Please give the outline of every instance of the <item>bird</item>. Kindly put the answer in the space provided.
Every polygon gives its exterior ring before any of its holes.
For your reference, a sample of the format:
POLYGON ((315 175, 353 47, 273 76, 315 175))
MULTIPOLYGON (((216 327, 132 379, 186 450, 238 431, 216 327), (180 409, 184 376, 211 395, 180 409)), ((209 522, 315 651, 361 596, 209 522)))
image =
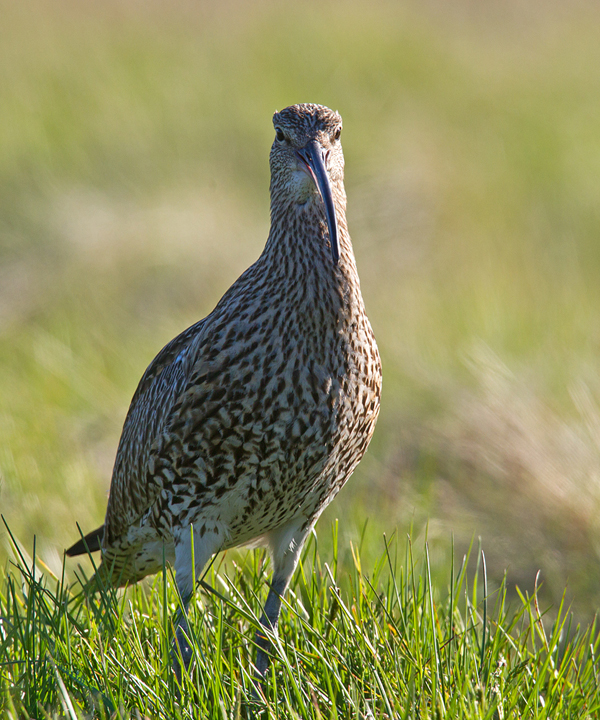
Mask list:
MULTIPOLYGON (((341 115, 322 105, 303 102, 274 113, 275 135, 270 153, 270 231, 262 254, 228 289, 210 314, 184 331, 165 346, 146 369, 131 401, 116 454, 104 524, 65 550, 68 557, 101 550, 101 562, 95 575, 119 588, 162 570, 165 558, 174 567, 176 584, 186 610, 195 589, 195 581, 214 554, 237 546, 268 547, 272 561, 272 577, 256 637, 256 679, 264 684, 272 651, 266 630, 276 634, 282 601, 300 557, 301 548, 322 512, 344 485, 368 448, 379 413, 382 381, 381 361, 375 337, 366 313, 347 223, 341 115)), ((192 659, 186 611, 177 620, 175 671, 179 678, 192 659)))

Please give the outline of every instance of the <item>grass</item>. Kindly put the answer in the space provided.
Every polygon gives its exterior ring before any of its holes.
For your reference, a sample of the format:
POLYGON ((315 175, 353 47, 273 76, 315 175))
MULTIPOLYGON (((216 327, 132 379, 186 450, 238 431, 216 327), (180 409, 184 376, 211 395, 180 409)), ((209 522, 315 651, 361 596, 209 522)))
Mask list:
POLYGON ((197 593, 191 611, 195 667, 184 677, 178 702, 170 666, 171 625, 178 603, 170 573, 164 572, 148 584, 117 593, 106 591, 90 597, 24 554, 15 543, 15 560, 0 580, 0 707, 5 718, 182 718, 191 717, 222 718, 256 717, 275 718, 537 718, 593 718, 600 710, 597 658, 600 640, 595 624, 585 630, 572 626, 572 616, 562 603, 553 622, 546 630, 536 593, 508 605, 506 583, 490 590, 482 548, 476 552, 476 573, 469 575, 467 555, 451 566, 444 590, 432 582, 428 544, 416 551, 410 539, 382 541, 382 555, 368 574, 362 567, 359 547, 353 547, 353 566, 345 576, 339 571, 337 528, 334 524, 330 564, 321 556, 315 534, 308 544, 286 600, 265 697, 257 704, 251 703, 253 638, 265 592, 266 570, 262 553, 246 554, 235 561, 218 559, 205 578, 215 591, 197 593))

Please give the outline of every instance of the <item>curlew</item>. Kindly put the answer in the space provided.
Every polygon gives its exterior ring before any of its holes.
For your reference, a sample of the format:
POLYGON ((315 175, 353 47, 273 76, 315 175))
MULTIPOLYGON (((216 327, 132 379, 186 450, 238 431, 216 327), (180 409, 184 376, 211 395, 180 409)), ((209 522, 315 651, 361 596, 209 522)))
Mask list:
MULTIPOLYGON (((265 248, 257 261, 236 280, 210 314, 169 342, 147 368, 132 399, 118 447, 104 524, 67 550, 71 556, 101 549, 102 561, 98 572, 115 585, 130 584, 162 569, 164 557, 175 567, 176 581, 185 608, 204 567, 215 552, 241 545, 268 546, 274 571, 260 623, 276 633, 282 598, 296 566, 302 546, 321 513, 345 483, 364 454, 372 436, 379 410, 381 387, 381 363, 374 335, 365 311, 346 218, 340 114, 321 105, 299 103, 274 114, 275 137, 270 154, 271 226, 265 248)), ((258 631, 256 669, 259 679, 266 675, 271 649, 266 635, 258 631)), ((186 667, 193 654, 186 637, 186 614, 180 616, 176 638, 186 667)))

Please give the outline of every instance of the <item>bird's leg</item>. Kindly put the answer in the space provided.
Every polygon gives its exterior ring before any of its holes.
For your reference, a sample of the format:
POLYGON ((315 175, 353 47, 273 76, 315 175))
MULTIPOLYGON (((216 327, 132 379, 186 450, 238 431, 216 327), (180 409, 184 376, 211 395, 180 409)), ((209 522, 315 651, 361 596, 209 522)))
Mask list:
POLYGON ((316 521, 315 517, 308 526, 303 525, 304 519, 296 520, 286 525, 281 527, 269 534, 268 543, 272 553, 274 569, 270 589, 260 621, 261 628, 257 631, 255 640, 258 647, 256 661, 256 673, 252 699, 259 700, 259 688, 264 685, 270 662, 272 646, 263 628, 276 634, 281 607, 282 597, 286 591, 298 562, 301 549, 308 534, 316 521))
MULTIPOLYGON (((260 621, 261 626, 275 634, 281 609, 282 596, 287 588, 290 578, 277 578, 273 577, 269 592, 260 621)), ((264 681, 270 662, 270 654, 272 649, 272 645, 267 636, 260 628, 256 633, 255 641, 258 648, 256 660, 257 680, 264 681)))
POLYGON ((175 623, 175 638, 173 642, 172 655, 173 671, 179 684, 181 684, 183 668, 188 669, 192 656, 192 649, 189 642, 189 627, 187 619, 187 609, 190 598, 189 596, 186 601, 182 598, 182 607, 178 611, 175 623))
POLYGON ((176 582, 182 603, 176 617, 175 624, 176 629, 172 652, 173 664, 173 670, 179 683, 181 682, 183 668, 188 669, 193 653, 190 643, 190 632, 187 617, 187 611, 194 589, 196 581, 201 575, 203 568, 214 552, 218 550, 218 541, 215 535, 211 533, 211 541, 207 541, 207 534, 203 537, 198 533, 196 528, 190 525, 175 536, 175 562, 176 582))

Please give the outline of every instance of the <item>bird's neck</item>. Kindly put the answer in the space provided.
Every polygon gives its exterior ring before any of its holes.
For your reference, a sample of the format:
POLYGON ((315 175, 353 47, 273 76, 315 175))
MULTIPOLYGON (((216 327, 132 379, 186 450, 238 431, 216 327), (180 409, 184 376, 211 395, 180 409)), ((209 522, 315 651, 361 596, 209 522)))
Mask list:
POLYGON ((338 236, 340 254, 338 264, 333 261, 324 211, 315 202, 312 206, 272 206, 271 228, 265 249, 257 264, 262 266, 260 274, 271 304, 278 309, 274 321, 280 329, 280 337, 291 337, 296 343, 301 336, 303 343, 310 347, 310 357, 325 364, 330 337, 346 337, 349 328, 358 326, 365 316, 354 256, 344 214, 337 206, 338 236))
POLYGON ((271 226, 269 236, 261 259, 270 276, 272 285, 280 278, 288 285, 287 291, 293 293, 301 303, 322 300, 323 295, 343 293, 346 297, 360 295, 358 278, 353 250, 347 226, 345 212, 345 192, 334 187, 334 197, 338 227, 338 236, 340 255, 338 263, 333 261, 326 218, 322 202, 318 195, 303 204, 279 201, 277 197, 272 198, 271 209, 271 226))

